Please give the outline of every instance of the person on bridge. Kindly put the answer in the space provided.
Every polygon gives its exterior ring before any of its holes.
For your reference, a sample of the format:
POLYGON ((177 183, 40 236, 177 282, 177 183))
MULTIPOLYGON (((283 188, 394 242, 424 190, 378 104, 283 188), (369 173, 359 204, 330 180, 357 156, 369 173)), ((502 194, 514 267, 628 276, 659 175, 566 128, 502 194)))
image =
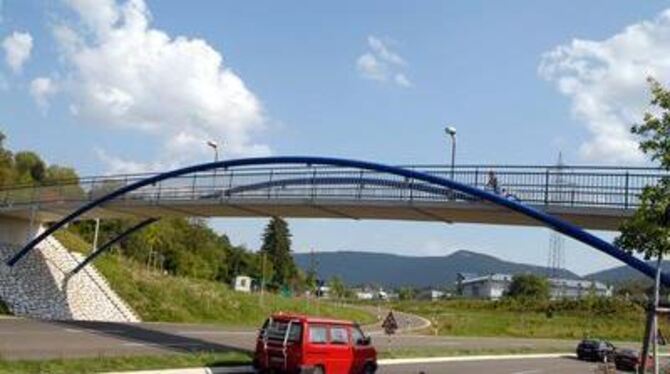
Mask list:
POLYGON ((494 193, 498 194, 500 193, 500 189, 497 177, 495 173, 491 170, 488 174, 488 181, 486 185, 486 187, 491 189, 494 193))

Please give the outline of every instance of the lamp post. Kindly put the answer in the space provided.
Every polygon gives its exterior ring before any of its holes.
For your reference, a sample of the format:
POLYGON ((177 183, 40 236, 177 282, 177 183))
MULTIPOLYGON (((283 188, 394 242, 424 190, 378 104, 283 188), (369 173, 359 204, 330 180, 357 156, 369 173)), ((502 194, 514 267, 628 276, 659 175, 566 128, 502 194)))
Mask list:
POLYGON ((213 161, 218 162, 219 158, 218 151, 218 143, 210 140, 205 143, 214 150, 215 157, 213 161))
MULTIPOLYGON (((218 143, 214 141, 210 140, 209 140, 205 143, 214 150, 214 162, 218 162, 219 158, 218 147, 218 143)), ((213 173, 212 184, 212 188, 216 187, 216 185, 217 169, 214 169, 213 173)))
POLYGON ((456 130, 455 128, 451 126, 447 126, 444 130, 446 134, 450 136, 452 141, 451 156, 451 164, 450 179, 453 180, 454 178, 455 155, 456 147, 456 130))

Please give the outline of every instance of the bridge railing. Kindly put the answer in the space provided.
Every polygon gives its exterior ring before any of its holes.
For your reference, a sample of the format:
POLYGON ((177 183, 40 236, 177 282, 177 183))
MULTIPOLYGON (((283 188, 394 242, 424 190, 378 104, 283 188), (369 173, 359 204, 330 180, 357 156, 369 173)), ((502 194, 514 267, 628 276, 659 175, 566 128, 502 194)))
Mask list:
MULTIPOLYGON (((129 204, 181 200, 273 199, 320 199, 429 201, 472 200, 465 196, 442 189, 430 188, 415 181, 382 173, 343 168, 315 166, 290 167, 241 167, 197 173, 171 179, 141 189, 120 198, 129 204)), ((657 168, 626 168, 604 167, 471 165, 457 166, 452 169, 448 166, 415 165, 404 167, 455 180, 478 188, 493 190, 490 181, 493 176, 498 180, 498 193, 530 204, 633 209, 639 205, 639 196, 645 186, 654 184, 669 174, 657 168)), ((102 176, 60 181, 49 185, 21 185, 7 186, 0 189, 0 210, 38 204, 82 203, 154 174, 129 174, 125 175, 102 176)))

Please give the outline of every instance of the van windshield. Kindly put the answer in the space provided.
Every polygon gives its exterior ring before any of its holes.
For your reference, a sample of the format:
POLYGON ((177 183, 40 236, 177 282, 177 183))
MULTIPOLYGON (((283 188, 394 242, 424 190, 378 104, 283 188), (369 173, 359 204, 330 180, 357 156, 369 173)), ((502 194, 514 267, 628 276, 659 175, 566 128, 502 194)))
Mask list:
MULTIPOLYGON (((279 341, 283 341, 287 330, 289 325, 289 321, 283 321, 269 320, 264 330, 265 336, 268 340, 279 341)), ((298 322, 292 322, 287 341, 290 342, 299 342, 301 338, 302 334, 302 324, 298 322)))

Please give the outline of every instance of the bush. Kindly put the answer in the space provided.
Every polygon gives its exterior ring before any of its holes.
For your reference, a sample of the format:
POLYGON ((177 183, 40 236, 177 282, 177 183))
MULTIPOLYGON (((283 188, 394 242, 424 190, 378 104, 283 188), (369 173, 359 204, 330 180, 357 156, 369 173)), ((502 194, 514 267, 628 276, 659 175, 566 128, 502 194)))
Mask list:
POLYGON ((0 301, 0 315, 7 315, 11 314, 11 313, 8 306, 1 300, 0 301))

